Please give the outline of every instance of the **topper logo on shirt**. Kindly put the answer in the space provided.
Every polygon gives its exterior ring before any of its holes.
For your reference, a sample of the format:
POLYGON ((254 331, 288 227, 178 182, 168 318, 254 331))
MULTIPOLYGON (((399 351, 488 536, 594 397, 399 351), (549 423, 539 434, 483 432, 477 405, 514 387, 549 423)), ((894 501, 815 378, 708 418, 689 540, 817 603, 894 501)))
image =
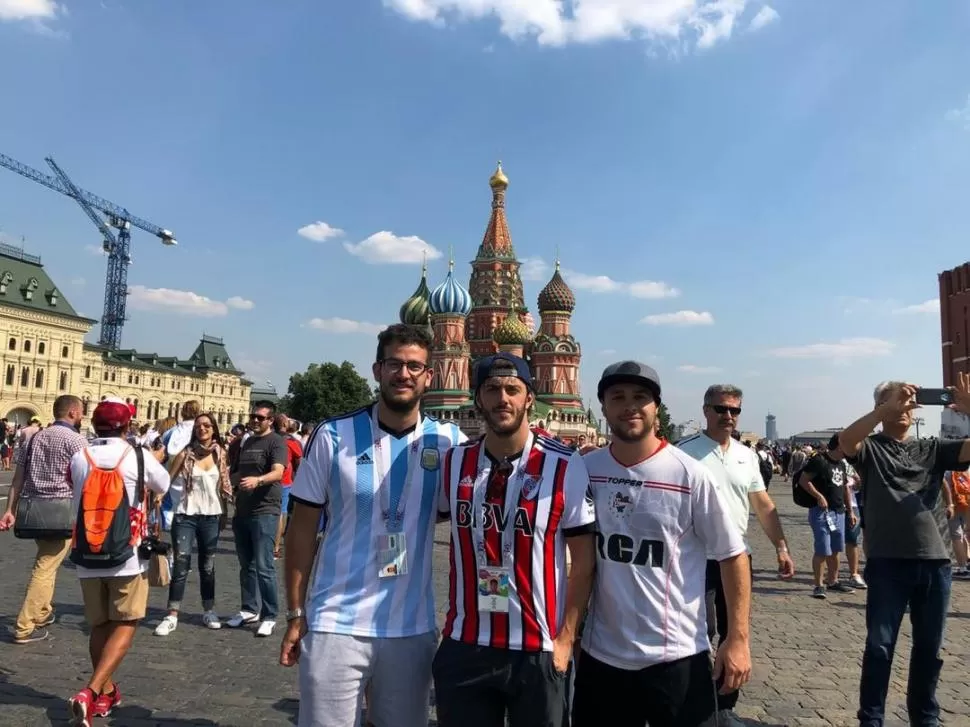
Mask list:
MULTIPOLYGON (((494 503, 482 503, 483 530, 487 533, 491 530, 500 532, 504 532, 508 523, 507 517, 502 506, 494 503)), ((528 537, 533 536, 535 529, 534 523, 530 519, 526 508, 517 507, 512 515, 514 529, 528 537)), ((458 500, 456 510, 456 523, 459 528, 471 528, 475 523, 472 516, 473 508, 472 503, 467 500, 458 500)))

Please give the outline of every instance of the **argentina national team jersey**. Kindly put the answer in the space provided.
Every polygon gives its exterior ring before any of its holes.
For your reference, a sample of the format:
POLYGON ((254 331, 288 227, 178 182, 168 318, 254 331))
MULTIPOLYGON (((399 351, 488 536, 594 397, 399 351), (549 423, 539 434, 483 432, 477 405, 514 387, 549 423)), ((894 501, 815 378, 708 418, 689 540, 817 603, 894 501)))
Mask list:
POLYGON ((309 630, 366 637, 404 637, 427 633, 435 628, 434 597, 431 576, 433 541, 440 467, 447 449, 466 440, 456 425, 422 416, 415 429, 397 436, 372 425, 372 416, 376 416, 376 404, 322 423, 313 431, 291 490, 291 498, 325 508, 327 522, 310 579, 305 607, 309 630), (379 472, 386 473, 385 486, 390 486, 390 503, 399 501, 410 469, 413 476, 404 509, 403 531, 407 544, 407 573, 392 577, 378 577, 378 536, 387 533, 381 503, 379 472), (409 467, 411 457, 418 457, 417 463, 409 467), (378 434, 379 446, 375 447, 374 432, 378 434))

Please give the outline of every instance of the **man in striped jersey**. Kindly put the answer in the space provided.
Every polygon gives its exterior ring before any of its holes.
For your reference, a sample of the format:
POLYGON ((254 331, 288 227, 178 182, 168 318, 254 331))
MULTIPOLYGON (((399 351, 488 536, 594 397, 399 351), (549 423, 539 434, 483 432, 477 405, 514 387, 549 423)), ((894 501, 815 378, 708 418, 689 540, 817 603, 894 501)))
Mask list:
POLYGON ((589 478, 581 456, 564 445, 530 432, 527 414, 534 401, 533 379, 524 359, 501 352, 482 360, 475 370, 475 402, 487 429, 483 439, 451 450, 445 457, 439 512, 451 522, 449 601, 442 642, 433 665, 438 722, 441 727, 504 727, 507 716, 510 727, 561 727, 565 716, 566 675, 575 638, 590 593, 594 564, 594 509, 588 496, 589 478), (567 581, 566 547, 573 565, 567 581))
POLYGON ((661 392, 659 378, 652 367, 626 360, 605 369, 596 392, 613 435, 611 446, 585 455, 597 514, 597 574, 577 667, 572 727, 714 727, 718 720, 713 675, 722 675, 725 689, 737 690, 750 676, 748 621, 751 588, 750 569, 741 535, 734 526, 710 470, 658 437, 656 424, 661 392), (706 624, 705 593, 706 552, 719 560, 731 625, 730 636, 718 650, 712 673, 706 624))
POLYGON ((431 338, 421 326, 392 325, 380 334, 373 373, 381 388, 377 404, 320 423, 310 437, 290 495, 294 505, 286 537, 285 562, 288 628, 281 648, 281 665, 291 666, 299 662, 299 727, 346 727, 358 724, 364 689, 368 686, 368 718, 377 727, 427 727, 431 666, 437 641, 431 566, 440 463, 446 450, 466 439, 456 426, 421 416, 418 404, 432 378, 429 357, 431 338), (316 547, 321 508, 327 513, 326 527, 316 547))

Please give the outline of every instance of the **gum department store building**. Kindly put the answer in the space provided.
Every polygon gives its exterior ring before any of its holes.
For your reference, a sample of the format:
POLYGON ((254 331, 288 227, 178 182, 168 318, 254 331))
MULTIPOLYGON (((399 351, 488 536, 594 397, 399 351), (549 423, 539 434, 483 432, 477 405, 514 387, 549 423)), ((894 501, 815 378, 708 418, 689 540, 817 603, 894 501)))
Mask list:
MULTIPOLYGON (((83 341, 96 321, 78 314, 45 271, 39 257, 0 243, 0 416, 15 424, 25 424, 35 416, 45 424, 51 421, 54 398, 67 392, 82 398, 86 416, 106 396, 120 397, 136 407, 136 421, 143 422, 179 414, 183 402, 193 399, 202 401, 203 410, 214 412, 222 429, 247 417, 252 385, 234 365, 220 337, 203 336, 192 355, 185 359, 126 349, 113 350, 83 341)), ((82 431, 89 425, 89 419, 84 420, 82 431)))
POLYGON ((400 320, 404 323, 428 326, 433 331, 434 343, 431 359, 434 372, 432 387, 425 396, 423 407, 432 417, 455 422, 470 436, 480 433, 482 425, 475 412, 470 389, 471 374, 476 360, 501 350, 523 357, 529 362, 536 384, 537 401, 531 417, 532 422, 571 443, 581 434, 598 439, 597 423, 591 409, 585 408, 580 393, 579 370, 582 348, 569 329, 576 302, 574 294, 560 274, 558 260, 554 274, 538 295, 537 308, 541 319, 537 330, 525 302, 523 286, 505 212, 505 197, 509 182, 500 164, 489 181, 492 192, 492 210, 485 234, 474 260, 468 289, 456 280, 452 259, 445 280, 431 291, 425 265, 418 289, 401 305, 400 320))

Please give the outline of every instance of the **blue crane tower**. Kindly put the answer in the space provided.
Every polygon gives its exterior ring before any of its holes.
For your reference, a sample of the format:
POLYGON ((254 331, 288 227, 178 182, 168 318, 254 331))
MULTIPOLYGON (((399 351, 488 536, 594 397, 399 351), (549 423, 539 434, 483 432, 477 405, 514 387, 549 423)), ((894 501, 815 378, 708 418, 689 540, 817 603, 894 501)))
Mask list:
POLYGON ((126 318, 128 266, 131 262, 130 246, 131 240, 130 230, 132 226, 143 230, 159 238, 164 245, 175 246, 177 242, 172 232, 131 214, 123 207, 77 187, 62 169, 49 156, 45 160, 54 172, 54 176, 46 174, 21 163, 0 153, 0 165, 29 179, 75 200, 99 230, 103 238, 102 248, 109 255, 105 286, 104 303, 99 344, 112 349, 120 348, 122 331, 126 318), (117 237, 112 229, 117 230, 117 237))

